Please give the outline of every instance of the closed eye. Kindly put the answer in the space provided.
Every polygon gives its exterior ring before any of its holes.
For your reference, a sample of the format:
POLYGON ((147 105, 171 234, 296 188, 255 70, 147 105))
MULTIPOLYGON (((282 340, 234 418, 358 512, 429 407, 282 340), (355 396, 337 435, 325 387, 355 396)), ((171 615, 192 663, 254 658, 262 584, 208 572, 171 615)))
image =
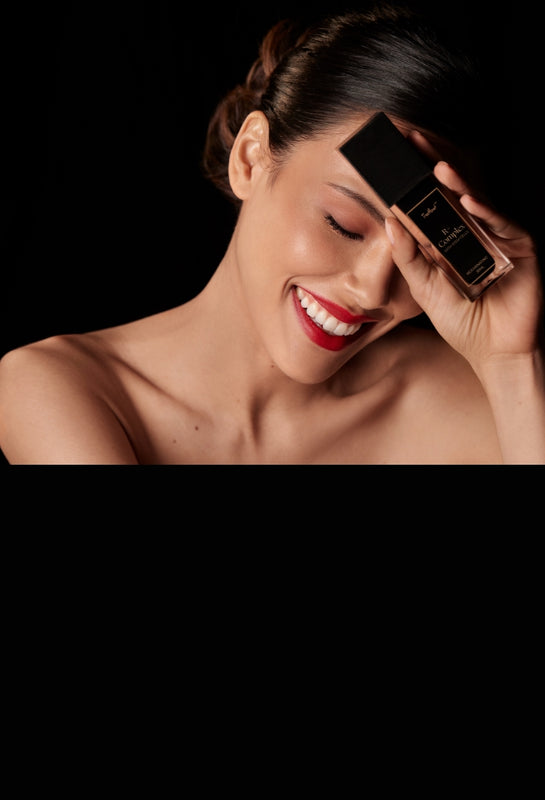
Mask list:
POLYGON ((359 241, 363 240, 363 235, 349 231, 344 228, 336 221, 332 215, 326 215, 325 218, 331 228, 344 237, 351 240, 355 240, 359 241))

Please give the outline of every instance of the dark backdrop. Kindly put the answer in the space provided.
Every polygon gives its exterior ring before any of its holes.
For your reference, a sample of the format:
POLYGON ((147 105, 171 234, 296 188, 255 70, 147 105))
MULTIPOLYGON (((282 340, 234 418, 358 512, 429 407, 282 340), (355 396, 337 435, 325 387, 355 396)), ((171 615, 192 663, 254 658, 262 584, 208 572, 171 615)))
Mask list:
MULTIPOLYGON (((185 12, 178 2, 117 2, 19 3, 16 10, 1 11, 2 61, 1 83, 2 123, 0 254, 2 275, 0 352, 55 333, 87 330, 118 324, 186 301, 206 283, 224 251, 234 222, 228 203, 201 178, 199 162, 208 119, 221 95, 242 79, 255 56, 259 40, 273 22, 292 13, 310 15, 307 4, 298 2, 216 4, 185 12)), ((416 3, 432 9, 440 22, 478 50, 494 80, 495 112, 474 122, 490 128, 504 207, 533 231, 541 243, 544 206, 542 136, 538 116, 542 95, 542 73, 538 73, 538 7, 533 3, 500 4, 471 2, 439 3, 416 3)), ((314 2, 312 12, 341 9, 348 4, 314 2)))

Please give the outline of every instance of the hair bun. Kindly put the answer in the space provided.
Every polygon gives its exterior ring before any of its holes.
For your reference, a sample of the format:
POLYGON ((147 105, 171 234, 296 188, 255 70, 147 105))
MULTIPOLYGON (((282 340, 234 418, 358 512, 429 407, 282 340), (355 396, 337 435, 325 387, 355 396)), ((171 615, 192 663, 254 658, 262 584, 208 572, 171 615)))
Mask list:
POLYGON ((228 165, 231 148, 243 122, 251 111, 259 109, 263 95, 268 88, 270 77, 286 54, 303 40, 298 26, 289 20, 283 20, 275 25, 266 35, 261 44, 258 57, 252 65, 243 85, 238 85, 223 98, 216 108, 208 127, 202 162, 205 175, 209 179, 234 202, 238 205, 239 201, 232 192, 228 177, 228 165))

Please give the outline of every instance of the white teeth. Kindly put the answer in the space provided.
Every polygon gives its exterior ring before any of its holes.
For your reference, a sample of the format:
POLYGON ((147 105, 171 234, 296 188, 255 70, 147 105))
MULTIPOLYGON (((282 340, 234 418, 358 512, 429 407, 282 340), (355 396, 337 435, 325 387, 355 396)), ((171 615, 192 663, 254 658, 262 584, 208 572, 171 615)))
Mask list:
POLYGON ((302 307, 306 310, 307 315, 317 324, 321 326, 328 333, 335 336, 348 336, 353 334, 361 328, 361 324, 348 324, 340 321, 328 312, 322 307, 311 297, 306 294, 300 287, 296 287, 296 292, 302 307))
POLYGON ((329 319, 329 315, 327 313, 323 308, 319 308, 318 312, 314 317, 315 322, 323 327, 326 320, 327 319, 329 319))
POLYGON ((347 323, 339 322, 333 332, 336 335, 349 335, 353 332, 356 332, 352 329, 359 329, 360 325, 348 325, 347 323))
POLYGON ((339 323, 334 317, 330 316, 323 322, 322 326, 326 331, 331 333, 335 331, 339 325, 343 326, 343 323, 339 323))

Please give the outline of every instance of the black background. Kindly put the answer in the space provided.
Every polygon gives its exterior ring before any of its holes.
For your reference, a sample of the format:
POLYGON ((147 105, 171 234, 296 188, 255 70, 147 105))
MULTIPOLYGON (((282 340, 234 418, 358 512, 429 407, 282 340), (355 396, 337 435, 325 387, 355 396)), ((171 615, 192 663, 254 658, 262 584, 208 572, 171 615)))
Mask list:
MULTIPOLYGON (((16 9, 1 11, 2 63, 2 130, 0 234, 1 294, 1 352, 56 333, 86 331, 124 322, 182 303, 203 287, 224 253, 234 221, 228 202, 200 176, 200 158, 209 117, 221 95, 244 78, 265 32, 279 17, 342 10, 347 3, 244 3, 187 9, 174 2, 69 2, 17 5, 16 9)), ((475 121, 489 129, 503 207, 535 234, 541 246, 544 206, 542 131, 538 120, 543 93, 538 54, 543 45, 539 35, 538 6, 523 1, 504 7, 492 2, 417 2, 478 51, 490 75, 495 112, 475 121)))

